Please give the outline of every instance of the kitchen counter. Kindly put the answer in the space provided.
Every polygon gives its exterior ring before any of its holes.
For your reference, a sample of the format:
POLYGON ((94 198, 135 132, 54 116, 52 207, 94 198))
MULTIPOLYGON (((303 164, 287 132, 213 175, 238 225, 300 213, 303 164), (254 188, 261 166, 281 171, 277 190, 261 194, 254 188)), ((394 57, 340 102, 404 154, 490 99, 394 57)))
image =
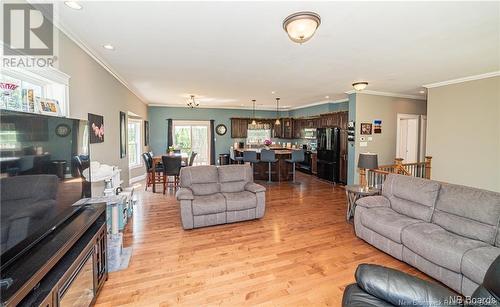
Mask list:
MULTIPOLYGON (((290 159, 293 149, 284 149, 272 149, 275 151, 277 162, 275 163, 271 163, 271 179, 273 182, 286 181, 293 181, 292 164, 285 161, 286 159, 290 159)), ((268 180, 268 162, 260 162, 255 164, 254 169, 254 180, 268 180)), ((257 151, 257 158, 260 159, 260 153, 261 149, 251 148, 244 149, 235 149, 237 155, 242 156, 245 150, 250 151, 257 151)))

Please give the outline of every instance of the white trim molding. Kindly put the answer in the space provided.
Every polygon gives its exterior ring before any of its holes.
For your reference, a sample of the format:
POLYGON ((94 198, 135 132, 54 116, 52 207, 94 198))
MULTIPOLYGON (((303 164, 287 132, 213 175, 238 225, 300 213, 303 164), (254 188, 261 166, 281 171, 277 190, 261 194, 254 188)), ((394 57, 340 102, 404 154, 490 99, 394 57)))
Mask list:
POLYGON ((129 180, 129 185, 130 185, 136 182, 146 179, 146 174, 147 176, 146 172, 145 174, 131 178, 129 180))
POLYGON ((86 53, 117 80, 139 99, 143 104, 148 105, 147 101, 126 82, 124 78, 111 67, 105 60, 98 56, 96 52, 81 40, 62 23, 61 20, 53 21, 56 28, 64 34, 86 53))
POLYGON ((351 90, 347 92, 344 92, 349 95, 350 94, 355 94, 353 93, 360 94, 365 94, 383 96, 401 98, 411 99, 420 100, 426 100, 428 99, 424 96, 413 95, 396 93, 390 92, 384 92, 368 90, 364 90, 360 91, 351 90))
MULTIPOLYGON (((330 101, 321 101, 304 105, 294 107, 286 108, 280 108, 279 111, 284 112, 306 108, 318 105, 341 103, 350 101, 346 98, 342 99, 330 101)), ((196 108, 203 109, 213 109, 244 110, 252 110, 252 107, 244 106, 200 106, 196 108)), ((187 108, 187 106, 179 104, 166 104, 152 103, 147 106, 154 107, 166 107, 183 108, 187 108)), ((258 107, 255 111, 276 111, 276 107, 258 107)))
POLYGON ((423 85, 423 87, 428 88, 433 88, 438 87, 455 84, 460 83, 477 80, 494 77, 500 76, 500 71, 495 71, 493 72, 492 72, 476 75, 461 78, 455 79, 439 82, 423 85))

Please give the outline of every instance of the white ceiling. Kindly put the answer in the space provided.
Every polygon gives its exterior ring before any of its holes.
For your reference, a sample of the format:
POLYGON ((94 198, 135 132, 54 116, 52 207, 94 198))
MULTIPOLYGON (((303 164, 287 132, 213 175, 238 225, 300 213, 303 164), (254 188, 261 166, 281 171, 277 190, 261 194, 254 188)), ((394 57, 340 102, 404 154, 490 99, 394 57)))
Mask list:
POLYGON ((148 2, 142 1, 116 2, 80 2, 84 8, 79 11, 70 9, 61 4, 59 9, 61 25, 65 31, 88 48, 125 82, 132 90, 148 104, 185 105, 188 94, 196 94, 204 107, 232 107, 251 106, 250 100, 255 98, 260 108, 272 108, 275 104, 274 97, 281 96, 282 107, 295 107, 325 100, 325 96, 330 96, 330 100, 344 99, 354 80, 365 80, 369 82, 368 90, 420 96, 421 85, 500 70, 500 2, 305 2, 148 2), (311 10, 321 15, 322 23, 314 37, 303 45, 292 43, 282 28, 282 21, 287 15, 300 10, 311 10), (115 46, 115 51, 104 50, 101 45, 109 43, 115 46))

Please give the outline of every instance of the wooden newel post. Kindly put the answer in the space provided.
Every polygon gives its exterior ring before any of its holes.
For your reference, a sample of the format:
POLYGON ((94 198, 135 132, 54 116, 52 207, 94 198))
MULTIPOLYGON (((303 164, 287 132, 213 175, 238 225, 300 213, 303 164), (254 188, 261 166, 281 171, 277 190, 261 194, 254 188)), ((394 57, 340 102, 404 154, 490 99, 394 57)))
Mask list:
POLYGON ((430 156, 425 156, 425 178, 427 179, 431 179, 431 163, 432 157, 430 156))
POLYGON ((366 170, 362 168, 359 168, 360 184, 360 186, 365 187, 367 186, 366 175, 366 170))
POLYGON ((402 170, 403 168, 402 163, 403 165, 403 161, 404 159, 402 158, 396 158, 394 159, 395 169, 395 173, 398 174, 403 174, 402 170))

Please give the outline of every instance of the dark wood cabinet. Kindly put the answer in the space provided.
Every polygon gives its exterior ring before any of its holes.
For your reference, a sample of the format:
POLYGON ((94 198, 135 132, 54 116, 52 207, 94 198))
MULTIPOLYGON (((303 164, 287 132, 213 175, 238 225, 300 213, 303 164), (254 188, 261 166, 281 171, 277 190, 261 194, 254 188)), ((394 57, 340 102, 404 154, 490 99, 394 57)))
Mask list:
POLYGON ((246 138, 247 136, 247 131, 249 122, 249 118, 231 118, 231 137, 234 138, 246 138))
POLYGON ((312 154, 311 152, 311 173, 313 174, 317 174, 317 153, 313 152, 312 154))
POLYGON ((283 130, 282 134, 282 138, 288 139, 292 139, 294 137, 293 132, 293 122, 292 118, 283 118, 282 121, 282 130, 283 130))

